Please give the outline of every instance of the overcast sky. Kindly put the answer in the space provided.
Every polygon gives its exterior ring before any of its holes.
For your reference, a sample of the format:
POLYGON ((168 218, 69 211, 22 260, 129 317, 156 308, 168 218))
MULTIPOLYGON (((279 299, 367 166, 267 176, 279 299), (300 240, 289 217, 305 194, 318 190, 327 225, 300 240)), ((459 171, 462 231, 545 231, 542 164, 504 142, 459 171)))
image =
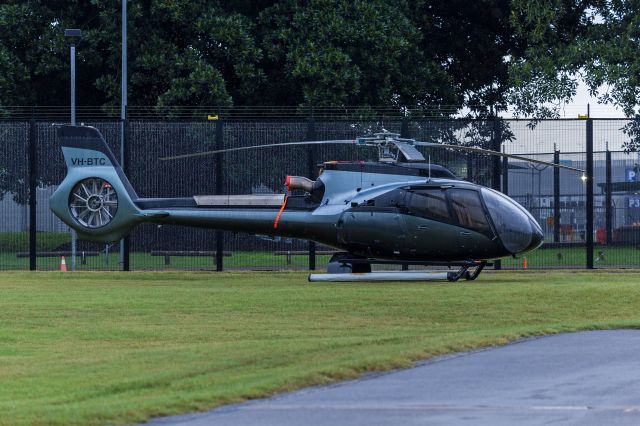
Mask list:
POLYGON ((611 105, 607 105, 599 104, 596 98, 592 98, 590 95, 586 85, 581 81, 578 86, 576 95, 571 103, 565 105, 560 112, 562 118, 577 118, 579 115, 587 113, 587 104, 590 104, 590 114, 591 118, 623 118, 625 113, 611 105))

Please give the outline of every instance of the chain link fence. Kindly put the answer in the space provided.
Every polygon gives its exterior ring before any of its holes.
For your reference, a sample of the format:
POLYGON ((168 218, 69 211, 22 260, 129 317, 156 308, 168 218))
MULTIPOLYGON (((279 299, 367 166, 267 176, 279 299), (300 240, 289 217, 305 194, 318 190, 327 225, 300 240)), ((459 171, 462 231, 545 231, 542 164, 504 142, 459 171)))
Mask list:
MULTIPOLYGON (((349 139, 383 129, 423 141, 481 147, 586 169, 592 157, 593 179, 585 180, 577 173, 521 161, 441 149, 419 148, 430 162, 448 167, 456 176, 506 193, 532 213, 545 233, 545 245, 525 258, 503 259, 496 267, 515 269, 528 268, 631 268, 640 267, 640 159, 636 153, 627 152, 630 120, 543 120, 539 121, 494 119, 475 120, 465 119, 448 120, 412 117, 370 118, 311 118, 300 115, 291 118, 227 119, 200 121, 136 118, 125 122, 104 120, 84 123, 98 128, 118 158, 123 128, 126 142, 125 170, 139 196, 147 198, 219 194, 263 194, 284 193, 286 175, 317 176, 317 164, 332 160, 377 160, 375 148, 336 145, 276 147, 189 158, 185 160, 162 161, 162 157, 219 149, 308 140, 349 139), (587 184, 592 186, 593 197, 589 198, 587 184)), ((59 269, 61 255, 71 264, 71 231, 48 210, 48 198, 67 173, 52 123, 42 120, 0 122, 0 209, 4 220, 0 224, 0 269, 59 269)), ((133 270, 234 270, 324 269, 333 249, 300 240, 172 226, 143 225, 136 228, 130 236, 129 267, 133 270)), ((103 245, 78 241, 75 263, 76 270, 121 270, 125 264, 119 244, 103 245)))

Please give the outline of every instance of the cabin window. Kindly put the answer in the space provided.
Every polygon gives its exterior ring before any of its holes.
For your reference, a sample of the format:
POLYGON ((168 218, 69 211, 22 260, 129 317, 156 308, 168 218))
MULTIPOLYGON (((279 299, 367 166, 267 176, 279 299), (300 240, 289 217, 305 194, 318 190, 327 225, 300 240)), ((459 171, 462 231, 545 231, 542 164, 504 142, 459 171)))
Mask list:
POLYGON ((450 215, 445 194, 443 190, 437 189, 431 190, 421 190, 413 192, 410 204, 410 210, 416 214, 434 220, 446 222, 450 221, 450 215))
POLYGON ((448 191, 451 202, 453 214, 459 225, 465 227, 482 232, 490 232, 490 226, 486 216, 478 192, 471 190, 451 189, 448 191))

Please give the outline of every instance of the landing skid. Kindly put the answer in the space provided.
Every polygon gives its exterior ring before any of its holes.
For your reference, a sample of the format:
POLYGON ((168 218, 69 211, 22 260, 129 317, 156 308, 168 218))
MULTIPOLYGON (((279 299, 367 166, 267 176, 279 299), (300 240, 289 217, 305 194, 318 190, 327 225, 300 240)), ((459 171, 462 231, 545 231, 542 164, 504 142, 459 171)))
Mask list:
POLYGON ((310 282, 343 282, 366 281, 440 281, 444 280, 455 282, 463 278, 469 281, 475 280, 487 264, 486 261, 436 262, 420 261, 403 262, 393 261, 382 261, 355 256, 348 253, 335 253, 328 264, 328 274, 310 274, 308 278, 310 282), (432 266, 445 266, 449 267, 456 266, 460 268, 456 271, 391 271, 371 272, 371 264, 392 264, 432 266))
POLYGON ((453 282, 458 281, 461 277, 468 281, 472 281, 476 279, 485 267, 487 263, 485 260, 480 262, 474 262, 473 269, 474 270, 470 271, 469 270, 471 266, 462 266, 456 273, 448 272, 447 280, 453 282))

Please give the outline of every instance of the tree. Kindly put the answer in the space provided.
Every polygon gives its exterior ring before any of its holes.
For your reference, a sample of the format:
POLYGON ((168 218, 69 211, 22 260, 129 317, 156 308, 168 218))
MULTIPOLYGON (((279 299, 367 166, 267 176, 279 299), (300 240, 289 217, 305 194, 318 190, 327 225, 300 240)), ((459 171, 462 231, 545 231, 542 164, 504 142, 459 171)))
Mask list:
POLYGON ((410 20, 406 2, 347 0, 336 1, 314 0, 307 2, 284 0, 263 12, 260 17, 261 43, 265 53, 265 68, 269 70, 269 81, 276 83, 269 88, 270 97, 283 100, 285 104, 332 105, 408 105, 451 103, 455 102, 453 82, 438 64, 427 60, 420 50, 421 33, 415 23, 410 20))
MULTIPOLYGON (((503 101, 507 80, 505 56, 518 56, 518 49, 509 23, 509 0, 480 0, 476 2, 421 0, 353 0, 278 0, 225 2, 200 0, 143 0, 129 4, 129 104, 145 106, 180 105, 375 105, 398 106, 495 104, 503 101)), ((90 2, 9 0, 0 5, 0 105, 66 105, 68 101, 68 49, 63 36, 64 28, 79 27, 85 35, 78 51, 78 105, 118 105, 120 93, 120 0, 94 0, 90 2)))
MULTIPOLYGON (((129 103, 133 105, 229 105, 233 99, 253 92, 263 77, 257 66, 261 52, 254 44, 252 19, 203 0, 197 1, 178 0, 171 2, 148 0, 129 4, 129 103)), ((118 105, 120 94, 120 0, 95 0, 91 2, 54 1, 30 2, 13 0, 0 6, 0 24, 3 29, 0 46, 0 105, 68 105, 68 49, 63 36, 64 28, 83 28, 83 39, 78 49, 78 105, 118 105)))
POLYGON ((509 87, 508 62, 505 58, 521 56, 523 47, 510 24, 511 1, 507 0, 479 0, 470 2, 465 0, 433 1, 424 0, 412 3, 410 15, 421 30, 420 50, 431 63, 440 64, 443 71, 454 84, 455 92, 454 105, 465 105, 488 113, 491 106, 499 106, 506 104, 505 95, 509 87))
POLYGON ((598 31, 596 21, 598 1, 555 0, 542 2, 532 2, 524 0, 512 0, 511 23, 517 36, 526 47, 521 56, 510 58, 509 70, 510 76, 510 89, 509 102, 514 105, 518 114, 537 117, 550 117, 557 116, 561 104, 570 101, 575 94, 579 77, 587 77, 593 91, 595 81, 588 78, 589 70, 584 68, 595 58, 589 58, 591 49, 588 45, 598 31))
POLYGON ((508 81, 506 55, 517 55, 520 50, 509 23, 509 0, 453 1, 348 1, 330 2, 321 0, 304 2, 290 0, 280 2, 262 12, 259 29, 266 60, 266 74, 279 85, 273 87, 273 96, 290 104, 304 103, 331 105, 349 104, 386 105, 448 105, 487 106, 503 103, 508 81))
POLYGON ((512 0, 513 8, 511 23, 517 35, 527 46, 521 57, 510 59, 510 100, 521 114, 543 117, 557 115, 559 105, 570 100, 575 94, 578 80, 583 78, 592 93, 603 103, 610 103, 622 108, 627 116, 637 116, 640 99, 640 60, 637 54, 640 43, 640 3, 629 0, 557 0, 542 2, 532 2, 524 0, 512 0), (603 92, 597 92, 602 87, 608 88, 603 92), (542 105, 546 102, 552 105, 542 105))
POLYGON ((637 53, 640 46, 640 3, 630 0, 557 0, 542 2, 531 2, 524 0, 513 0, 514 10, 511 21, 517 35, 525 41, 527 47, 522 57, 512 59, 510 66, 510 91, 509 98, 519 114, 536 117, 553 117, 558 115, 560 105, 570 100, 575 94, 578 79, 584 79, 591 93, 601 102, 612 104, 621 108, 626 116, 636 118, 621 129, 630 137, 623 147, 626 151, 637 151, 640 147, 640 109, 640 59, 637 53))

